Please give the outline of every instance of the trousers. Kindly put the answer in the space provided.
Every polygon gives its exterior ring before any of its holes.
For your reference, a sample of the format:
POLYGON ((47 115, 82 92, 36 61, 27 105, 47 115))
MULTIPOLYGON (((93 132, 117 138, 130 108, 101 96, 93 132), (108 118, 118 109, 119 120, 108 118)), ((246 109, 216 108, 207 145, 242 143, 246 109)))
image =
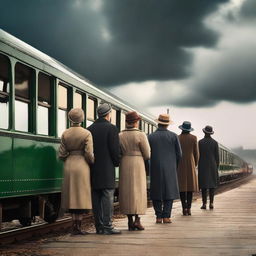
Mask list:
POLYGON ((156 217, 159 218, 170 218, 171 216, 172 207, 173 203, 173 200, 153 200, 153 205, 155 212, 156 217))
POLYGON ((203 204, 207 204, 207 192, 209 189, 209 193, 210 203, 213 203, 214 199, 214 194, 215 190, 214 188, 211 188, 207 189, 202 189, 202 198, 203 204))
POLYGON ((182 208, 185 209, 191 209, 193 194, 193 192, 189 191, 185 192, 180 192, 180 197, 182 205, 182 208))
POLYGON ((114 193, 114 189, 95 189, 97 190, 92 190, 92 202, 94 218, 96 231, 100 231, 104 229, 113 229, 112 225, 113 205, 114 193))

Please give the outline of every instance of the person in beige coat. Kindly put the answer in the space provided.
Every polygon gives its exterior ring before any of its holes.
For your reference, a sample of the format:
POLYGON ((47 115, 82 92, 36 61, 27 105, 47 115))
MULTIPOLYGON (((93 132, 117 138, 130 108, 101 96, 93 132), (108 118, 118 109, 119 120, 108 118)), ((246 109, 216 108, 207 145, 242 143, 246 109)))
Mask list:
POLYGON ((62 188, 62 208, 69 211, 72 215, 73 224, 72 227, 72 234, 77 235, 86 234, 81 229, 82 214, 88 209, 92 209, 91 195, 90 172, 89 164, 94 163, 93 146, 93 142, 91 133, 80 126, 84 119, 84 114, 83 110, 79 108, 75 108, 68 113, 68 117, 71 123, 71 127, 63 132, 61 139, 61 144, 59 148, 59 158, 64 161, 64 178, 62 188))
POLYGON ((179 163, 178 170, 178 177, 179 185, 180 197, 182 204, 183 211, 183 215, 191 215, 191 209, 193 194, 193 192, 198 191, 198 185, 196 173, 196 166, 198 165, 199 155, 198 145, 197 141, 197 137, 189 133, 194 130, 191 126, 191 123, 185 120, 182 125, 178 127, 183 131, 179 136, 182 152, 182 157, 179 163))
POLYGON ((146 134, 138 129, 139 122, 140 118, 138 114, 134 111, 126 114, 126 129, 119 134, 121 150, 121 155, 122 155, 120 167, 119 194, 120 211, 128 216, 128 230, 144 230, 144 228, 141 224, 139 215, 145 214, 147 207, 147 197, 146 174, 145 165, 144 161, 150 159, 150 148, 148 140, 146 134), (133 216, 135 216, 135 220, 133 220, 133 216))

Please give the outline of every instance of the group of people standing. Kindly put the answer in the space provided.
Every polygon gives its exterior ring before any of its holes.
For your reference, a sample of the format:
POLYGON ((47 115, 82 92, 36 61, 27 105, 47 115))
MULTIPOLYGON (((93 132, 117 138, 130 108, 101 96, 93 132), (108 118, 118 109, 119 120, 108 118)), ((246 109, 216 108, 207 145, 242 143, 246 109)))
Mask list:
POLYGON ((126 113, 126 129, 118 133, 118 128, 111 123, 111 104, 103 103, 97 107, 98 119, 86 129, 82 128, 81 124, 84 120, 84 111, 78 108, 73 109, 67 114, 72 126, 63 133, 59 150, 59 156, 64 162, 64 178, 62 192, 62 207, 69 210, 73 219, 72 234, 77 235, 86 234, 81 228, 82 215, 88 209, 93 209, 96 232, 98 234, 121 234, 120 230, 115 229, 112 224, 113 204, 115 185, 115 167, 119 167, 119 197, 120 211, 128 217, 128 230, 145 230, 139 217, 147 212, 147 191, 146 166, 149 166, 150 182, 150 193, 156 217, 156 223, 171 223, 171 215, 173 200, 180 198, 182 203, 183 215, 191 215, 191 208, 193 192, 198 190, 198 182, 196 172, 196 167, 199 163, 198 173, 199 187, 202 191, 203 204, 201 209, 206 209, 207 199, 207 188, 210 192, 210 209, 213 209, 214 190, 218 183, 218 168, 219 162, 218 143, 210 137, 213 132, 212 127, 208 126, 204 127, 205 138, 200 141, 198 148, 197 138, 190 133, 193 129, 190 122, 185 122, 179 127, 183 132, 178 136, 167 129, 171 122, 169 114, 160 114, 157 120, 158 129, 147 137, 145 133, 139 130, 140 116, 134 111, 126 113))

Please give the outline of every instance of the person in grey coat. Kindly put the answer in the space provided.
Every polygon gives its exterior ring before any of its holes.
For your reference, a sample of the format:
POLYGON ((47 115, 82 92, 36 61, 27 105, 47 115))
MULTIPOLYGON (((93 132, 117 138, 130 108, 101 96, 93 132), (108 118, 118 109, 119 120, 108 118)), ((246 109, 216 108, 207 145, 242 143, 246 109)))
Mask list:
POLYGON ((167 129, 171 122, 170 118, 168 114, 160 114, 158 119, 156 120, 158 123, 158 129, 148 137, 151 149, 150 170, 150 195, 153 202, 153 206, 155 211, 156 219, 156 223, 171 223, 171 212, 172 208, 173 200, 179 198, 179 192, 177 174, 177 166, 182 154, 181 149, 180 143, 177 135, 167 129))
POLYGON ((214 198, 214 193, 215 189, 218 185, 219 179, 218 171, 219 163, 219 151, 218 144, 210 135, 214 133, 212 126, 206 126, 203 130, 205 137, 199 141, 199 149, 200 155, 198 169, 198 173, 199 187, 202 192, 202 198, 203 204, 201 209, 206 209, 207 199, 207 190, 209 190, 210 203, 209 208, 212 209, 214 208, 213 204, 214 198))

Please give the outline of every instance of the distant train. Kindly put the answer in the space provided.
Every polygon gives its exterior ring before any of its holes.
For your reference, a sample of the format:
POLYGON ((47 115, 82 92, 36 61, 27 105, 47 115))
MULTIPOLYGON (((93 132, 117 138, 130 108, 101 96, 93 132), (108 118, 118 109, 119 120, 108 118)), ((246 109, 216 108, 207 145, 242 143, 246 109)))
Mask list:
MULTIPOLYGON (((60 205, 60 193, 63 176, 62 171, 62 163, 57 157, 57 152, 62 132, 70 126, 66 115, 72 107, 81 107, 85 112, 85 120, 83 127, 89 126, 96 118, 96 108, 101 101, 108 102, 113 106, 112 117, 112 122, 121 130, 125 128, 125 112, 136 110, 141 116, 140 129, 149 135, 157 127, 153 117, 138 110, 114 96, 95 87, 91 82, 77 74, 59 62, 0 29, 0 164, 0 229, 2 221, 9 221, 17 218, 23 226, 31 225, 32 217, 40 215, 46 222, 54 222, 58 216, 60 205)), ((220 147, 221 164, 220 169, 221 180, 228 176, 249 173, 248 165, 244 161, 224 147, 220 147)))
POLYGON ((232 180, 251 174, 253 171, 253 167, 237 155, 227 148, 220 144, 219 145, 219 153, 220 165, 219 170, 220 184, 225 183, 228 181, 232 180))

